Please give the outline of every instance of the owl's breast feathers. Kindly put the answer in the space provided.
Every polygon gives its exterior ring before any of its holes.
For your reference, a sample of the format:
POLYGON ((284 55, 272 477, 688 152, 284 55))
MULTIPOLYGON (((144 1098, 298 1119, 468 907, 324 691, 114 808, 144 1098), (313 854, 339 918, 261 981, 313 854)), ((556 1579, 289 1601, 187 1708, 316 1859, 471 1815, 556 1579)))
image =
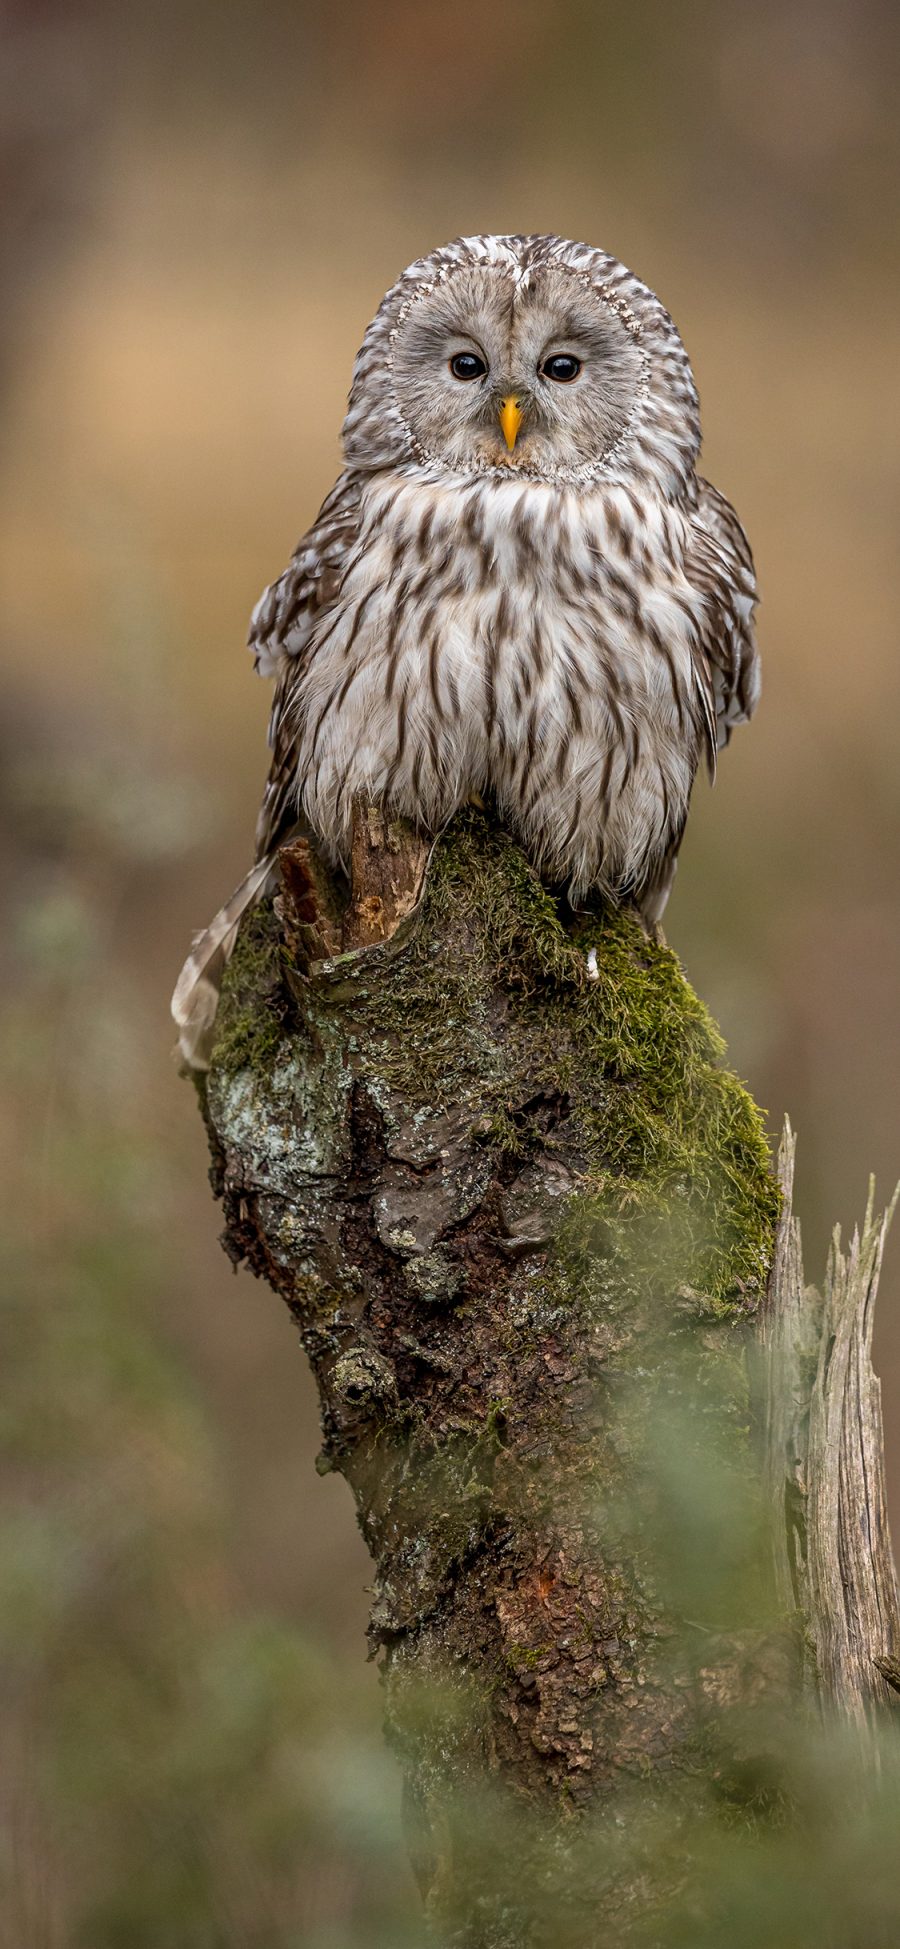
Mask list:
POLYGON ((287 571, 258 604, 250 636, 260 667, 278 675, 271 730, 273 765, 257 837, 264 853, 299 806, 335 859, 346 853, 354 797, 370 795, 434 831, 472 793, 489 793, 544 870, 580 890, 595 884, 621 898, 657 883, 678 846, 698 761, 714 753, 756 703, 759 673, 751 626, 755 587, 749 549, 733 510, 702 481, 693 508, 673 507, 614 481, 586 487, 484 477, 446 482, 411 472, 343 476, 287 571))

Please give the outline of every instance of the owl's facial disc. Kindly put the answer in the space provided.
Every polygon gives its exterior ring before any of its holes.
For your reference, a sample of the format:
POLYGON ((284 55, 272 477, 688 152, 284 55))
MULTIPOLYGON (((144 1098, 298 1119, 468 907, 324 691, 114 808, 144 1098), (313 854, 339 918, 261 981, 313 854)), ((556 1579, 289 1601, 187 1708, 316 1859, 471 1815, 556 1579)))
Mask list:
POLYGON ((398 330, 394 348, 394 381, 397 403, 422 455, 460 471, 497 468, 548 477, 600 461, 624 431, 638 403, 643 376, 642 353, 631 332, 603 297, 559 267, 548 267, 520 286, 496 267, 478 266, 459 271, 411 305, 398 330))

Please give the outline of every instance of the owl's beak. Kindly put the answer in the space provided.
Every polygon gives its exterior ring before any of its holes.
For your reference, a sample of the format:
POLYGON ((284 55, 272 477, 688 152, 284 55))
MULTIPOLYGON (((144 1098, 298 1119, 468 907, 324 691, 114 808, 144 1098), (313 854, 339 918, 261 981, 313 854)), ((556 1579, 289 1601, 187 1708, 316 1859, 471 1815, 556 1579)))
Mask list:
POLYGON ((508 450, 513 452, 522 422, 523 414, 517 398, 513 394, 503 399, 499 412, 499 419, 508 450))

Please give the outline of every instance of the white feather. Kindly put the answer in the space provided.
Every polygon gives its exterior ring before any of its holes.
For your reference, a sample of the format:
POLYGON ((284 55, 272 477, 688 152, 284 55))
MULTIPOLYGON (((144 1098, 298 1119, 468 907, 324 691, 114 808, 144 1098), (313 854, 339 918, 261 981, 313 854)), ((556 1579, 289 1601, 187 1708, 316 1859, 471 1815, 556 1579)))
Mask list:
POLYGON ((213 1032, 222 978, 233 949, 241 919, 248 908, 262 898, 277 871, 276 854, 272 853, 256 863, 205 929, 194 937, 194 944, 178 978, 171 1002, 171 1012, 179 1032, 179 1047, 184 1060, 191 1069, 204 1072, 209 1066, 213 1032))

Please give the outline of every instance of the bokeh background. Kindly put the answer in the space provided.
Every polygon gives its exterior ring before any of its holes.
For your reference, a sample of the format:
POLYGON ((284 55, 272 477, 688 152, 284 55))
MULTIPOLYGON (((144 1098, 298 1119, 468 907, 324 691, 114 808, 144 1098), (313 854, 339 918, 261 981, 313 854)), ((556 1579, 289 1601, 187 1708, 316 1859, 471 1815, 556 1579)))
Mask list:
MULTIPOLYGON (((728 751, 714 795, 699 787, 667 929, 776 1132, 786 1109, 800 1132, 799 1193, 810 1275, 820 1274, 831 1224, 860 1212, 870 1169, 886 1194, 900 1174, 898 639, 898 14, 888 0, 504 0, 462 11, 430 0, 153 0, 4 0, 0 93, 0 232, 7 260, 0 310, 0 570, 3 1146, 2 1587, 2 1949, 396 1945, 417 1940, 417 1907, 400 1840, 397 1777, 380 1744, 377 1678, 364 1661, 367 1561, 343 1483, 316 1476, 317 1410, 305 1366, 279 1302, 221 1256, 196 1102, 171 1063, 167 999, 189 938, 246 868, 265 763, 266 694, 242 648, 247 614, 332 485, 352 357, 381 293, 410 258, 461 231, 550 229, 611 248, 660 291, 690 347, 704 407, 706 472, 738 504, 758 557, 766 695, 758 720, 728 751)), ((900 1240, 887 1260, 879 1335, 896 1525, 900 1526, 900 1240)))

